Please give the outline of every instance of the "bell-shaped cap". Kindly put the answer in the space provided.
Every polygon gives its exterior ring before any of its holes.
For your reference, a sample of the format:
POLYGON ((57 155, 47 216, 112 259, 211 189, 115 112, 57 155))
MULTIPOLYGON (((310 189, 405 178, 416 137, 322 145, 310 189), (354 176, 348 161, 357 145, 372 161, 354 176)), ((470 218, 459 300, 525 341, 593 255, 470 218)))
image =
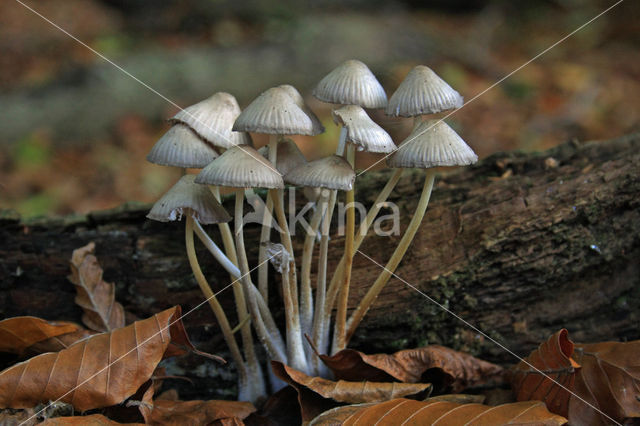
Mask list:
POLYGON ((407 138, 401 143, 396 152, 387 159, 388 166, 392 168, 427 168, 439 166, 454 166, 474 164, 478 158, 474 152, 451 127, 441 120, 428 120, 418 124, 407 138))
POLYGON ((230 221, 231 217, 216 199, 207 187, 194 183, 195 175, 185 175, 155 203, 146 218, 163 222, 181 220, 183 215, 190 215, 203 224, 208 224, 226 222, 230 221))
POLYGON ((259 152, 252 147, 245 145, 239 145, 228 149, 219 157, 204 168, 197 176, 195 180, 196 183, 231 187, 252 188, 284 188, 284 183, 281 175, 270 162, 263 157, 259 152))
MULTIPOLYGON (((276 167, 282 176, 284 176, 290 171, 307 162, 304 156, 293 140, 286 138, 279 141, 278 140, 277 147, 276 167)), ((269 159, 269 144, 259 149, 258 152, 267 159, 269 159)))
POLYGON ((285 177, 285 181, 292 184, 300 186, 317 187, 347 191, 352 189, 355 178, 355 172, 348 162, 341 157, 336 155, 332 155, 321 159, 312 161, 300 166, 288 173, 285 177))
POLYGON ((296 103, 286 90, 279 87, 275 87, 269 89, 256 98, 238 117, 233 126, 234 131, 252 132, 268 134, 289 135, 314 135, 314 128, 312 120, 296 103))
POLYGON ((278 86, 278 87, 286 91, 300 109, 301 109, 308 115, 312 122, 313 132, 313 136, 323 133, 325 129, 318 117, 316 115, 305 102, 304 99, 297 89, 291 85, 286 84, 278 86))
POLYGON ((357 60, 348 60, 340 65, 324 77, 318 84, 313 91, 313 95, 320 100, 325 102, 348 105, 358 105, 367 108, 384 108, 387 104, 387 97, 383 88, 374 75, 365 64, 357 60))
POLYGON ((334 122, 346 128, 347 132, 346 141, 353 143, 362 151, 377 153, 388 153, 393 152, 396 148, 390 135, 370 118, 366 112, 362 107, 355 105, 348 105, 333 111, 334 122))
POLYGON ((412 117, 425 114, 430 114, 457 108, 460 108, 463 104, 463 99, 458 92, 453 89, 433 71, 427 66, 420 65, 413 68, 391 97, 385 111, 387 115, 393 116, 412 117))
POLYGON ((232 129, 234 122, 241 112, 240 108, 234 96, 228 93, 223 92, 219 92, 206 99, 187 108, 179 112, 169 120, 173 123, 182 123, 188 126, 198 135, 215 146, 227 149, 232 146, 245 144, 252 145, 250 135, 242 132, 233 132, 232 129))
POLYGON ((175 124, 158 140, 146 157, 149 162, 161 165, 188 168, 200 168, 204 167, 219 156, 212 145, 197 136, 190 128, 182 124, 175 124))

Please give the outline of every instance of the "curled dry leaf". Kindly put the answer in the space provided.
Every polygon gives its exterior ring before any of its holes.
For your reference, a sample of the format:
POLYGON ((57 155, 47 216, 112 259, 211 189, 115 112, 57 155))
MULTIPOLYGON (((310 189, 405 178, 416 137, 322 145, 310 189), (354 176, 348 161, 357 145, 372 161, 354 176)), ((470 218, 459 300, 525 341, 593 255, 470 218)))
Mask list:
POLYGON ((431 384, 375 382, 362 381, 358 382, 350 382, 342 380, 332 381, 318 377, 311 377, 286 365, 276 361, 271 361, 273 371, 275 375, 295 388, 298 392, 303 420, 308 421, 324 410, 327 406, 336 404, 325 400, 332 400, 336 402, 350 404, 357 403, 378 402, 401 397, 427 393, 431 388, 431 384))
POLYGON ((26 349, 39 342, 58 336, 79 331, 83 328, 76 324, 68 322, 53 322, 30 316, 22 316, 10 318, 0 321, 0 352, 4 352, 20 354, 24 353, 26 349))
POLYGON ((93 254, 96 245, 92 242, 84 247, 74 250, 71 260, 71 274, 68 279, 76 286, 77 295, 75 301, 84 311, 83 319, 84 324, 91 329, 100 332, 108 332, 125 326, 124 310, 121 304, 115 301, 115 288, 114 284, 103 281, 102 276, 103 272, 96 258, 93 254))
POLYGON ((548 411, 544 403, 537 401, 529 401, 506 404, 494 407, 480 404, 460 404, 442 401, 418 401, 406 399, 394 399, 383 403, 341 407, 334 409, 322 414, 311 421, 310 425, 352 425, 356 424, 365 425, 375 424, 380 426, 389 425, 465 425, 469 426, 513 424, 524 425, 566 425, 566 419, 548 411))
POLYGON ((423 348, 404 350, 391 354, 380 354, 368 355, 358 351, 347 349, 341 351, 332 356, 320 355, 321 359, 333 372, 337 378, 354 381, 359 380, 387 381, 396 380, 409 383, 426 382, 432 383, 437 390, 450 389, 454 392, 459 392, 468 387, 478 385, 492 380, 501 381, 503 369, 499 366, 476 358, 468 354, 437 345, 430 345, 423 348))
POLYGON ((152 375, 158 363, 168 356, 183 354, 188 350, 197 352, 190 342, 180 319, 182 310, 177 306, 146 319, 108 333, 99 334, 78 342, 68 348, 55 353, 44 353, 0 372, 0 408, 27 408, 43 402, 60 400, 71 404, 80 411, 117 404, 135 393, 152 375))
POLYGON ((120 423, 113 421, 106 417, 100 414, 95 414, 87 416, 59 417, 48 419, 38 425, 41 426, 144 426, 143 424, 135 423, 120 423))
POLYGON ((25 355, 29 356, 33 356, 47 352, 56 352, 66 348, 79 341, 95 334, 96 333, 86 329, 81 329, 77 331, 53 337, 34 344, 25 350, 25 355))
POLYGON ((545 341, 524 360, 543 372, 545 376, 524 362, 519 363, 513 371, 512 384, 517 394, 517 400, 539 399, 546 402, 550 410, 568 417, 569 421, 573 424, 603 425, 612 423, 611 419, 623 423, 631 419, 640 418, 640 351, 640 341, 623 343, 615 342, 605 342, 593 344, 574 345, 569 338, 567 330, 562 329, 545 341))

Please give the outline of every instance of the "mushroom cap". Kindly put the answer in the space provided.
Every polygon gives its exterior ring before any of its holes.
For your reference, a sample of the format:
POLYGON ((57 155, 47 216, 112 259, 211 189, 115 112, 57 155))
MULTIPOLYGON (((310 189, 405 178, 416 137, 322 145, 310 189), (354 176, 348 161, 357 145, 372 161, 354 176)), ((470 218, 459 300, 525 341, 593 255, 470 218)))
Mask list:
POLYGON ((318 99, 325 102, 349 105, 358 105, 367 108, 384 108, 387 104, 387 97, 383 88, 374 75, 365 64, 357 60, 348 60, 337 67, 324 77, 318 84, 313 91, 313 95, 318 99))
POLYGON ((460 108, 463 104, 463 99, 458 92, 453 89, 432 70, 428 67, 423 65, 419 65, 412 69, 391 97, 385 111, 387 115, 394 116, 411 117, 426 114, 436 113, 452 109, 460 108))
POLYGON ((300 93, 294 86, 288 84, 284 84, 277 87, 286 91, 296 104, 299 107, 308 115, 312 122, 313 132, 314 136, 322 133, 326 130, 317 116, 310 108, 305 102, 304 99, 300 93))
POLYGON ((312 161, 298 167, 290 172, 285 176, 285 180, 289 183, 300 186, 317 187, 347 191, 352 189, 355 178, 355 172, 348 162, 341 157, 336 155, 333 155, 317 160, 312 161))
POLYGON ((287 135, 295 134, 298 135, 316 135, 312 120, 296 103, 287 90, 280 87, 275 87, 267 90, 255 99, 237 118, 233 126, 234 131, 256 132, 257 133, 287 135))
POLYGON ((396 152, 387 159, 388 166, 392 168, 427 168, 439 166, 450 166, 467 165, 475 163, 478 158, 474 152, 451 127, 441 120, 428 120, 418 124, 407 138, 401 143, 396 152))
POLYGON ((190 106, 179 112, 169 120, 172 123, 182 123, 188 126, 198 135, 215 146, 227 149, 232 146, 244 144, 250 145, 252 144, 250 136, 244 132, 232 132, 233 124, 241 111, 239 106, 234 96, 228 93, 223 92, 219 92, 200 102, 190 106))
POLYGON ((284 188, 284 183, 281 175, 270 162, 263 157, 257 150, 247 145, 238 145, 230 148, 219 157, 204 168, 197 176, 195 180, 196 183, 231 187, 252 188, 260 187, 265 188, 284 188))
POLYGON ((370 118, 362 107, 355 105, 348 105, 333 111, 333 118, 335 123, 344 126, 347 130, 346 141, 353 143, 362 151, 377 153, 388 153, 393 152, 396 148, 390 135, 370 118))
MULTIPOLYGON (((293 140, 286 138, 277 142, 277 156, 276 167, 283 177, 290 171, 301 165, 307 163, 306 159, 293 140)), ((266 145, 261 148, 258 151, 264 158, 269 159, 269 145, 266 145)))
POLYGON ((181 220, 183 215, 190 215, 203 224, 208 224, 226 222, 230 221, 231 217, 216 199, 207 187, 194 183, 195 175, 183 175, 179 181, 162 196, 153 206, 150 212, 148 213, 147 218, 163 222, 181 220))
POLYGON ((161 165, 189 168, 200 168, 204 167, 219 156, 219 155, 209 143, 200 138, 188 126, 181 124, 175 124, 158 140, 149 153, 146 158, 149 162, 161 165))

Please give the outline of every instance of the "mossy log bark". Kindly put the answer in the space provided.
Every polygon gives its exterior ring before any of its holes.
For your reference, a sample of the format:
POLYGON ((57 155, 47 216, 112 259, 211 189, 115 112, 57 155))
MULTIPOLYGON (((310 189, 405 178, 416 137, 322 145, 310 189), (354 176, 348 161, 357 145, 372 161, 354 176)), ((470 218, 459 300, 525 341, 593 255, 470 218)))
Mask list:
MULTIPOLYGON (((518 355, 524 355, 559 328, 566 327, 575 341, 623 340, 640 338, 640 135, 633 135, 607 142, 567 143, 540 154, 499 153, 474 166, 437 178, 432 200, 422 225, 397 274, 410 285, 392 278, 357 332, 350 346, 371 351, 388 351, 436 343, 463 349, 495 362, 512 363, 517 359, 464 323, 469 322, 518 355), (421 291, 465 320, 454 317, 416 291, 421 291)), ((51 319, 80 321, 81 312, 74 304, 74 289, 67 279, 71 251, 93 240, 107 280, 117 283, 117 298, 129 313, 142 318, 175 304, 181 304, 186 313, 203 299, 189 269, 184 247, 184 223, 161 224, 144 219, 149 206, 127 205, 117 209, 83 216, 24 221, 6 211, 0 219, 0 316, 33 315, 51 319)), ((224 345, 212 314, 205 305, 186 316, 185 322, 194 341, 203 349, 224 354, 224 345)), ((196 394, 224 394, 222 378, 233 379, 231 374, 200 359, 177 360, 172 371, 194 377, 219 377, 191 390, 196 394)), ((423 173, 413 172, 404 176, 390 200, 400 206, 403 230, 416 203, 423 173)), ((381 270, 362 255, 355 255, 350 307, 354 306, 381 270)), ((360 249, 383 265, 400 237, 370 236, 360 249)), ((360 178, 355 198, 371 202, 388 177, 388 172, 368 172, 360 178)), ((228 275, 200 248, 203 267, 215 290, 228 285, 228 275)), ((250 260, 257 260, 259 227, 248 225, 246 237, 250 260)), ((331 244, 329 271, 337 264, 344 243, 337 236, 331 244)), ((233 316, 232 291, 225 291, 219 296, 228 312, 233 316)), ((275 298, 271 306, 281 306, 275 298)))

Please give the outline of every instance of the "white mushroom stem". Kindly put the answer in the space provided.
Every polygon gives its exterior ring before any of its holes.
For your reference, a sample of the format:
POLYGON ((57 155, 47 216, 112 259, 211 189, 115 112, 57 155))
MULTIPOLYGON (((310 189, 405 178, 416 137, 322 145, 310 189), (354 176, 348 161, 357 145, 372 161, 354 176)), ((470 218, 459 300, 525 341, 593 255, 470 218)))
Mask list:
MULTIPOLYGON (((354 253, 358 250, 380 210, 384 205, 390 194, 392 192, 400 178, 404 169, 398 167, 394 172, 374 202, 360 226, 354 240, 354 253)), ((327 297, 324 307, 323 320, 324 326, 328 327, 331 313, 339 288, 340 279, 343 275, 343 270, 345 262, 345 253, 341 259, 335 270, 327 291, 327 297)))
MULTIPOLYGON (((355 203, 354 188, 346 192, 346 215, 345 248, 344 250, 345 260, 343 271, 342 283, 338 297, 336 320, 334 335, 334 353, 346 347, 346 322, 348 299, 354 251, 355 211, 355 203)), ((355 144, 349 143, 346 148, 346 159, 351 166, 355 169, 355 144)))
MULTIPOLYGON (((230 228, 228 223, 219 223, 218 227, 220 231, 227 256, 223 255, 218 247, 211 239, 198 222, 196 222, 196 232, 201 240, 218 261, 229 273, 233 282, 232 286, 233 290, 237 316, 239 321, 249 316, 245 297, 242 284, 238 279, 241 274, 237 266, 238 262, 235 246, 230 228)), ((255 370, 260 368, 259 362, 256 356, 250 322, 246 321, 241 327, 240 326, 244 352, 249 368, 255 370)), ((219 187, 210 185, 210 190, 218 202, 221 202, 219 187)))
POLYGON ((253 324, 259 339, 269 354, 270 358, 282 362, 286 362, 285 346, 271 335, 260 314, 260 309, 258 303, 258 297, 260 293, 256 290, 251 280, 249 267, 244 243, 243 232, 243 210, 244 192, 240 190, 236 192, 234 227, 234 232, 236 240, 236 247, 240 270, 242 274, 242 282, 244 287, 253 324))
MULTIPOLYGON (((337 191, 333 190, 330 194, 329 199, 324 198, 322 207, 323 213, 321 237, 319 252, 316 293, 316 302, 315 315, 313 319, 312 340, 317 349, 324 353, 326 344, 325 339, 325 326, 328 330, 328 322, 329 318, 325 316, 326 292, 327 260, 329 236, 331 220, 335 206, 337 191)), ((319 374, 323 365, 318 357, 312 355, 311 360, 313 372, 319 374)))
POLYGON ((313 318, 313 300, 311 288, 311 264, 314 245, 326 204, 327 197, 322 194, 318 197, 316 209, 309 225, 310 229, 306 230, 301 263, 300 312, 302 329, 304 333, 311 333, 312 322, 313 318))
POLYGON ((432 190, 435 177, 435 173, 434 169, 428 169, 426 173, 423 189, 415 211, 409 225, 395 250, 384 269, 370 288, 350 318, 347 327, 347 341, 351 338, 355 330, 370 307, 375 301, 381 291, 387 283, 401 261, 413 239, 421 223, 427 208, 432 190))
POLYGON ((343 156, 345 148, 346 142, 347 132, 347 128, 343 126, 342 125, 340 132, 340 134, 338 144, 336 150, 336 155, 341 156, 343 156))
MULTIPOLYGON (((292 335, 291 343, 296 347, 290 347, 288 351, 298 351, 304 355, 304 347, 302 343, 302 332, 300 320, 298 301, 298 294, 295 281, 295 269, 294 254, 290 235, 284 211, 284 206, 282 194, 282 190, 278 189, 272 189, 270 191, 275 201, 274 206, 279 227, 281 228, 281 239, 283 244, 289 255, 290 262, 288 270, 283 275, 283 301, 285 305, 285 313, 290 312, 291 316, 286 318, 287 336, 292 335), (284 275, 288 275, 287 280, 284 279, 284 275), (294 333, 297 337, 293 338, 294 333)), ((306 367, 301 371, 307 371, 306 367)))
MULTIPOLYGON (((239 392, 245 395, 249 394, 253 395, 252 389, 254 385, 249 383, 249 375, 247 366, 244 361, 225 313, 203 274, 198 262, 196 254, 193 235, 195 221, 192 216, 188 215, 185 230, 185 239, 187 255, 191 269, 201 290, 209 304, 219 324, 226 342, 229 348, 232 357, 237 366, 239 378, 239 392)), ((262 394, 257 396, 264 395, 264 384, 262 376, 255 377, 256 387, 262 380, 262 394)), ((254 377, 251 377, 251 382, 254 382, 254 377)))
MULTIPOLYGON (((267 195, 265 210, 263 213, 259 251, 258 282, 258 287, 263 298, 268 304, 268 262, 264 262, 267 258, 267 244, 270 240, 272 220, 273 204, 273 199, 269 192, 267 195)), ((275 168, 277 161, 277 148, 278 140, 277 135, 270 135, 269 137, 268 152, 269 160, 275 168)))

